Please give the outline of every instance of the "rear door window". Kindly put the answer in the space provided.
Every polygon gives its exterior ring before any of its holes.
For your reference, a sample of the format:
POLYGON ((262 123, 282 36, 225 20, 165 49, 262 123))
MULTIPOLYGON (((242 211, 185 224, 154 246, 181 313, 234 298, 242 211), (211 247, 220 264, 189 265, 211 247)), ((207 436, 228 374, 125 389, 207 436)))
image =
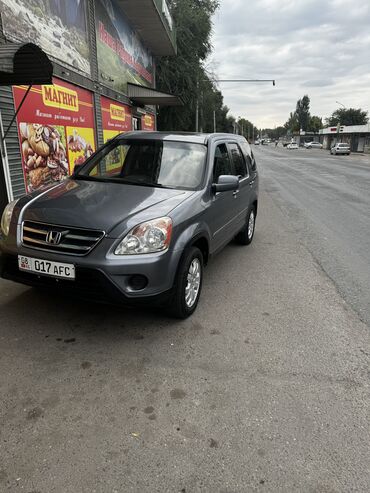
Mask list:
POLYGON ((240 177, 241 179, 246 177, 247 175, 247 170, 245 161, 242 153, 239 147, 236 143, 229 143, 228 145, 229 147, 236 175, 240 177))
POLYGON ((252 151, 247 144, 242 142, 241 145, 240 143, 246 162, 250 172, 255 172, 256 170, 256 163, 252 151))

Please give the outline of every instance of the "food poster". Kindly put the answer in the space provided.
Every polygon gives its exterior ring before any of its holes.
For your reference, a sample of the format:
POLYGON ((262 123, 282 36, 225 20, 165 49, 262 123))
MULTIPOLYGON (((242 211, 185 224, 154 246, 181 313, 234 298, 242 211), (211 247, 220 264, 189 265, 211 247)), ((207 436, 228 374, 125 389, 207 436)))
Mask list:
MULTIPOLYGON (((23 173, 27 192, 31 192, 49 184, 56 183, 64 179, 73 172, 75 164, 83 163, 95 150, 95 139, 94 120, 93 97, 91 92, 55 78, 52 85, 33 86, 30 91, 17 116, 18 129, 21 149, 23 173)), ((15 109, 19 106, 28 86, 13 86, 15 109)))
POLYGON ((154 115, 148 113, 142 117, 141 122, 142 130, 150 131, 154 131, 155 129, 155 119, 154 115))
MULTIPOLYGON (((132 116, 131 107, 122 104, 105 97, 101 96, 102 119, 103 133, 103 137, 104 143, 121 133, 133 130, 132 129, 132 116)), ((120 169, 124 160, 124 146, 119 146, 112 151, 107 155, 106 170, 107 171, 112 173, 120 169)))

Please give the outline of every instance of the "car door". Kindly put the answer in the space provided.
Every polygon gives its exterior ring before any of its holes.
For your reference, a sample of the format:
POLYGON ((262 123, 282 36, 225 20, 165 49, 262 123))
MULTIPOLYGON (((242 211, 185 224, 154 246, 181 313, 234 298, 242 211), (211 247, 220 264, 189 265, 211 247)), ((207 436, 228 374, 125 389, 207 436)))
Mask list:
MULTIPOLYGON (((230 241, 234 234, 236 228, 238 209, 238 190, 212 193, 210 206, 208 209, 207 220, 212 236, 212 251, 216 251, 230 241)), ((235 172, 226 143, 220 143, 215 146, 213 160, 213 166, 212 183, 217 183, 218 177, 222 175, 235 175, 235 172)))
POLYGON ((235 224, 235 234, 239 232, 242 229, 246 222, 246 216, 250 201, 249 170, 244 155, 238 142, 229 142, 228 146, 235 173, 239 178, 239 190, 237 191, 236 204, 237 214, 235 224))

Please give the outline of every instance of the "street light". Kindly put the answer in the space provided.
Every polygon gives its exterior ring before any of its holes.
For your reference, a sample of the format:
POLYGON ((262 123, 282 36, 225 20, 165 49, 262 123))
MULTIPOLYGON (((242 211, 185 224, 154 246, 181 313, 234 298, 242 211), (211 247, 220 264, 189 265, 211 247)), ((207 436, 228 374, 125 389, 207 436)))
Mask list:
MULTIPOLYGON (((339 121, 337 125, 336 142, 339 142, 339 134, 341 122, 339 117, 339 121)), ((342 103, 338 101, 335 102, 340 105, 345 109, 345 105, 342 103)))

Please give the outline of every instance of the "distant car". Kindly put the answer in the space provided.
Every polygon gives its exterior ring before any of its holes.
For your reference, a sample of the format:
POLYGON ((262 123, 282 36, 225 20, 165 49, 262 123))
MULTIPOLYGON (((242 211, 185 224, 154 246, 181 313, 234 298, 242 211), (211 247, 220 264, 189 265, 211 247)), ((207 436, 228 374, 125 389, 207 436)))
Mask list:
POLYGON ((350 155, 350 148, 349 144, 345 143, 336 143, 330 150, 330 154, 334 155, 339 154, 345 154, 350 155))
POLYGON ((288 150, 289 149, 297 149, 299 148, 297 144, 298 143, 291 143, 286 146, 288 150))
POLYGON ((323 147, 323 145, 319 142, 315 142, 311 141, 313 142, 308 142, 304 143, 304 147, 307 148, 313 148, 322 149, 323 147))
POLYGON ((256 145, 260 145, 260 141, 258 140, 257 140, 253 143, 256 145))
POLYGON ((264 140, 261 140, 261 144, 264 145, 268 145, 268 141, 264 140))

